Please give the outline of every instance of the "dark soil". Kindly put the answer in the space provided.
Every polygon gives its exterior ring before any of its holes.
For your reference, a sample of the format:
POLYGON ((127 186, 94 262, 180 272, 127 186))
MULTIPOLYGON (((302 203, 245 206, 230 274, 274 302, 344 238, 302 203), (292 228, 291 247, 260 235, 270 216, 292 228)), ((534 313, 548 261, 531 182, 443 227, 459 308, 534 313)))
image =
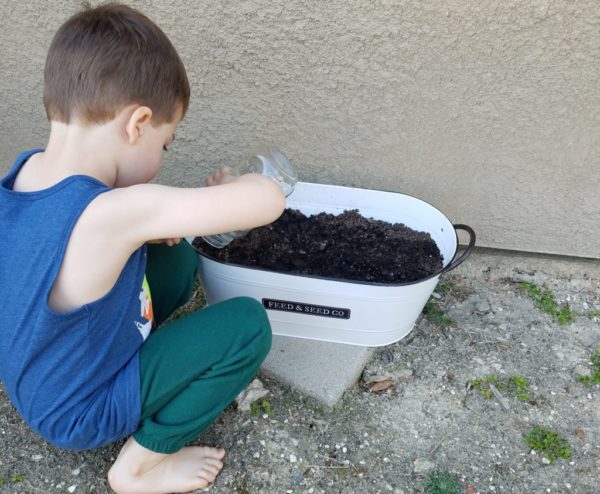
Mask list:
POLYGON ((415 231, 402 224, 394 224, 364 217, 356 210, 350 210, 338 215, 322 213, 308 217, 298 210, 286 209, 280 218, 272 224, 251 230, 247 235, 234 241, 222 249, 217 249, 196 237, 194 246, 209 256, 228 263, 258 267, 279 272, 322 276, 348 280, 387 283, 402 283, 420 280, 440 270, 443 264, 443 259, 437 246, 428 233, 415 231))

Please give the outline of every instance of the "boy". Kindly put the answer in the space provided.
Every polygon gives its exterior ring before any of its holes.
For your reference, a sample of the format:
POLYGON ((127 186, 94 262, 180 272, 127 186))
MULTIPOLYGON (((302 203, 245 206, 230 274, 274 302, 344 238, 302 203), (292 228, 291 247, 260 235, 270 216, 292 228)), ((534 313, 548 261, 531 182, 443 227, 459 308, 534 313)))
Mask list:
POLYGON ((179 238, 247 229, 274 221, 282 212, 286 201, 276 182, 259 175, 230 176, 225 169, 215 171, 203 188, 187 189, 148 184, 159 171, 163 152, 173 143, 175 129, 188 108, 189 86, 184 66, 168 38, 154 23, 133 8, 111 3, 75 14, 57 32, 50 46, 45 69, 44 102, 51 127, 46 149, 22 153, 0 185, 0 296, 4 308, 0 315, 0 377, 10 399, 29 425, 45 439, 60 447, 79 449, 95 448, 129 436, 108 475, 111 487, 118 493, 153 493, 186 492, 208 486, 222 469, 223 449, 184 446, 204 430, 250 381, 271 347, 271 332, 263 307, 251 298, 238 298, 209 307, 153 330, 189 298, 196 275, 197 257, 190 245, 179 238))

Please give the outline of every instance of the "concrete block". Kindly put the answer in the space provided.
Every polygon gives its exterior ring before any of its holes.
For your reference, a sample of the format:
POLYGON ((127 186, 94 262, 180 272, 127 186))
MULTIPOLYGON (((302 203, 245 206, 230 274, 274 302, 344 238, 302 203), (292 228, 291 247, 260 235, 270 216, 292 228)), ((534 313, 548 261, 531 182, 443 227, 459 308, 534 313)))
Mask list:
POLYGON ((328 406, 333 406, 341 397, 346 390, 357 382, 365 366, 374 352, 374 348, 365 347, 274 335, 272 349, 263 365, 262 370, 265 375, 276 379, 318 400, 328 406))

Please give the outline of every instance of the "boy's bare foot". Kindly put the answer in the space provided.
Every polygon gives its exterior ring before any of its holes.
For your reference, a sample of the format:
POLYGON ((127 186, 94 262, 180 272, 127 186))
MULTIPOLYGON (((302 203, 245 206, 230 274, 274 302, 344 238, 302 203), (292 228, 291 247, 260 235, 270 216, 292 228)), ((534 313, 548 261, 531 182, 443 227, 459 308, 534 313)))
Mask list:
POLYGON ((117 459, 107 475, 111 487, 117 494, 156 494, 181 493, 204 488, 208 486, 213 482, 223 466, 222 460, 225 452, 221 449, 205 447, 186 447, 173 454, 163 454, 154 452, 141 446, 131 436, 124 445, 117 459))

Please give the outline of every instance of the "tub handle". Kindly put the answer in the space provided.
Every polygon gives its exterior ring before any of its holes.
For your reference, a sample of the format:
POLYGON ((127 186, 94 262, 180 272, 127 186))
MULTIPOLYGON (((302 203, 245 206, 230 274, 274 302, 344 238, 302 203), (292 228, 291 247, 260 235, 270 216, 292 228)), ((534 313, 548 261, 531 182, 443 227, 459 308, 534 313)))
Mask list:
POLYGON ((462 230, 466 231, 469 235, 469 242, 464 252, 457 258, 452 260, 440 273, 441 274, 445 273, 457 267, 469 256, 473 249, 475 245, 476 239, 476 235, 473 229, 467 225, 459 224, 452 225, 455 230, 462 230))

